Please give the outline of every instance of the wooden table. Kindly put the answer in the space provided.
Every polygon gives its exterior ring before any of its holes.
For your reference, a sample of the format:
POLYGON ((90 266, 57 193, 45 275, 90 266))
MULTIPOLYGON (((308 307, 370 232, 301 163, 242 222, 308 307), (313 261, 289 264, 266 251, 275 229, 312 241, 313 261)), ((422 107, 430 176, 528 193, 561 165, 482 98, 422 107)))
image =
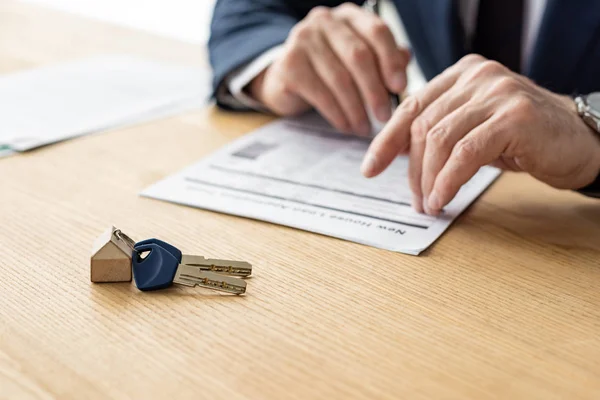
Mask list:
MULTIPOLYGON (((141 198, 139 191, 269 120, 259 115, 228 114, 213 108, 71 141, 0 161, 0 399, 98 398, 135 399, 469 399, 600 399, 600 203, 573 193, 555 191, 523 175, 505 174, 430 250, 420 257, 402 255, 287 228, 141 198), (93 239, 113 223, 137 238, 156 236, 179 244, 185 251, 250 260, 256 267, 246 297, 229 297, 198 289, 175 289, 142 294, 131 284, 92 284, 89 280, 89 258, 93 239)), ((126 52, 198 65, 206 60, 200 48, 19 3, 0 2, 0 73, 106 52, 126 52)))

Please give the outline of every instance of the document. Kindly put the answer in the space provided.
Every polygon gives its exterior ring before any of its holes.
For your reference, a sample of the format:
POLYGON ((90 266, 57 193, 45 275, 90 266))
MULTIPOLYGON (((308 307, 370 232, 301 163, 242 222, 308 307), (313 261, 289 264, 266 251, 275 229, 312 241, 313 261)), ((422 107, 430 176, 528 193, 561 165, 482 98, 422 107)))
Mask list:
POLYGON ((23 151, 82 135, 101 131, 168 115, 204 105, 208 97, 210 89, 210 73, 207 69, 181 66, 118 55, 107 55, 0 76, 0 156, 10 154, 14 151, 23 151))
POLYGON ((494 181, 501 171, 491 167, 484 167, 467 183, 438 218, 418 213, 411 208, 411 194, 407 179, 408 157, 398 157, 387 170, 376 178, 368 179, 360 175, 360 165, 369 144, 368 140, 339 134, 312 115, 303 118, 278 120, 243 137, 180 172, 157 183, 145 190, 141 195, 166 201, 279 224, 393 251, 417 255, 431 245, 469 205, 494 181))

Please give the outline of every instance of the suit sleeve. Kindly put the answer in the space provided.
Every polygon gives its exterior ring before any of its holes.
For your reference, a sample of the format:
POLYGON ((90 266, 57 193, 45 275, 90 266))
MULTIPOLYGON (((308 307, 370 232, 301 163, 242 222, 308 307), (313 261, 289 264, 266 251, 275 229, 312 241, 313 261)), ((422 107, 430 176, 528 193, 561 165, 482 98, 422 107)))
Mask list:
MULTIPOLYGON (((312 8, 320 5, 334 7, 346 2, 342 0, 218 0, 215 7, 211 25, 211 34, 209 42, 209 50, 210 60, 213 71, 213 94, 215 94, 228 75, 238 68, 248 63, 269 49, 284 42, 293 26, 307 15, 312 8)), ((363 3, 359 0, 353 0, 355 4, 363 3)))

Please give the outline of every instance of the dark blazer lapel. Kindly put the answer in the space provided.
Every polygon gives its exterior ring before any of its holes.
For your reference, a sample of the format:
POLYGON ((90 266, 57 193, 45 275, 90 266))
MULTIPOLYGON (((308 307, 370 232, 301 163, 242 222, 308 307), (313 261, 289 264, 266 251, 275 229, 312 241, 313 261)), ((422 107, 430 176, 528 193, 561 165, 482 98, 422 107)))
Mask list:
POLYGON ((600 33, 600 3, 596 0, 548 0, 544 16, 539 31, 538 36, 526 74, 539 84, 557 92, 568 93, 574 87, 578 71, 585 60, 586 53, 592 50, 591 48, 600 33))

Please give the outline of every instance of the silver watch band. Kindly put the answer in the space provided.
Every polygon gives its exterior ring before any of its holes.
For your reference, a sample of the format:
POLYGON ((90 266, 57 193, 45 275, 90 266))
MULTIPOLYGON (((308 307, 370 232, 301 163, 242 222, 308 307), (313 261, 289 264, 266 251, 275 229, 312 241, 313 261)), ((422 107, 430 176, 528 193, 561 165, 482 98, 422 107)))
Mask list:
POLYGON ((587 96, 577 96, 574 100, 577 107, 577 111, 580 116, 596 133, 600 134, 600 118, 595 117, 590 111, 590 106, 587 100, 587 96))
MULTIPOLYGON (((578 113, 585 123, 593 129, 600 139, 600 108, 595 110, 594 105, 600 105, 600 93, 593 93, 593 94, 582 96, 578 96, 574 98, 578 113)), ((600 174, 593 183, 583 188, 576 190, 579 192, 587 196, 600 198, 600 174)))

